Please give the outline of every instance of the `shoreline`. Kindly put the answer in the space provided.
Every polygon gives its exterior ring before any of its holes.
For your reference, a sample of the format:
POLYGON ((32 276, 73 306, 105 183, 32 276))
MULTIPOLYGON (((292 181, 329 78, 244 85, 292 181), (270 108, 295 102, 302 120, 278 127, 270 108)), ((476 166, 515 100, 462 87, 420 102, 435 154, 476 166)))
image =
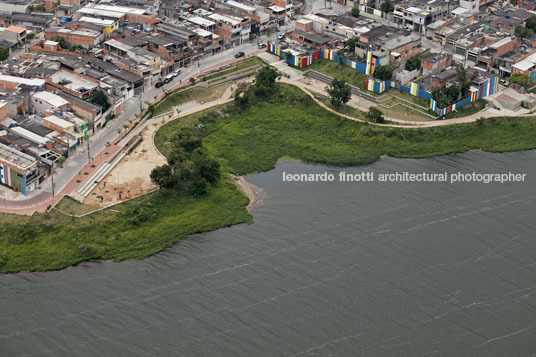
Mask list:
POLYGON ((231 174, 229 174, 233 180, 233 181, 240 191, 245 194, 249 198, 249 202, 246 208, 248 212, 262 202, 262 197, 263 191, 258 187, 246 181, 243 176, 238 176, 231 174))

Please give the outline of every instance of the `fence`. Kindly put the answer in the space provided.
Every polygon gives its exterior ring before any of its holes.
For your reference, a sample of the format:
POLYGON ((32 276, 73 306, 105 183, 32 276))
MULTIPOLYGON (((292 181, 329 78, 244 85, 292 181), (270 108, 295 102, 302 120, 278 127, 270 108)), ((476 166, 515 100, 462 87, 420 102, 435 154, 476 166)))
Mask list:
MULTIPOLYGON (((379 59, 374 59, 371 50, 367 52, 365 63, 354 61, 338 55, 335 50, 329 49, 323 49, 315 51, 310 56, 285 56, 285 52, 277 45, 268 43, 268 51, 277 55, 281 58, 286 58, 287 63, 302 68, 314 63, 320 58, 327 59, 350 67, 369 76, 373 74, 375 69, 379 66, 379 59)), ((430 101, 429 108, 435 112, 438 116, 443 116, 469 103, 496 93, 498 89, 498 77, 491 77, 481 81, 477 86, 473 86, 469 89, 472 94, 460 101, 445 108, 437 108, 437 102, 432 99, 432 94, 427 91, 425 87, 414 82, 410 82, 410 86, 405 86, 398 83, 394 83, 395 88, 406 92, 414 96, 430 101)), ((382 93, 391 87, 391 81, 383 81, 367 77, 365 81, 365 88, 368 90, 378 94, 382 93)))
POLYGON ((465 105, 488 96, 495 94, 498 90, 498 85, 499 81, 498 77, 491 77, 481 81, 477 86, 473 86, 468 90, 472 93, 469 96, 456 103, 451 105, 444 108, 437 108, 437 103, 434 99, 430 99, 430 107, 439 117, 444 116, 449 113, 460 108, 465 105))

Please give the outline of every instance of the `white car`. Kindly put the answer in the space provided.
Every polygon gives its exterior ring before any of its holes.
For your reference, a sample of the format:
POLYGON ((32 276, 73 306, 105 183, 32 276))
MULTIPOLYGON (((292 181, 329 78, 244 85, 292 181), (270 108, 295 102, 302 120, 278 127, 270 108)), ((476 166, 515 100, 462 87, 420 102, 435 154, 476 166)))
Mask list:
POLYGON ((175 77, 176 77, 181 74, 181 71, 182 70, 179 69, 175 70, 173 73, 172 71, 172 76, 175 77))

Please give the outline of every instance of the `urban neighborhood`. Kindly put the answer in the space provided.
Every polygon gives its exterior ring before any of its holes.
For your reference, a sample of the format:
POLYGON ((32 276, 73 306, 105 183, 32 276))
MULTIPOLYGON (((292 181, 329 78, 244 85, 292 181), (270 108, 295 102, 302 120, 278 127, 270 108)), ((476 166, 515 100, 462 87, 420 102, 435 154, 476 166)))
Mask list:
MULTIPOLYGON (((41 1, 24 0, 0 2, 0 180, 3 185, 3 208, 6 212, 27 213, 51 208, 64 195, 89 203, 115 202, 148 192, 152 187, 148 171, 141 173, 149 183, 141 183, 138 190, 119 187, 137 175, 127 164, 122 173, 112 171, 142 139, 142 131, 151 129, 138 124, 149 118, 165 120, 181 112, 202 110, 210 103, 229 99, 239 83, 250 80, 257 70, 267 64, 276 68, 283 80, 297 84, 317 95, 328 95, 338 79, 351 91, 350 96, 338 102, 367 112, 379 124, 432 126, 489 116, 519 116, 531 114, 536 104, 536 43, 536 12, 532 1, 494 1, 488 0, 432 1, 360 0, 356 1, 228 0, 49 0, 41 1), (164 104, 166 97, 188 91, 190 100, 164 104)), ((144 154, 140 165, 153 167, 162 162, 138 148, 144 154)))

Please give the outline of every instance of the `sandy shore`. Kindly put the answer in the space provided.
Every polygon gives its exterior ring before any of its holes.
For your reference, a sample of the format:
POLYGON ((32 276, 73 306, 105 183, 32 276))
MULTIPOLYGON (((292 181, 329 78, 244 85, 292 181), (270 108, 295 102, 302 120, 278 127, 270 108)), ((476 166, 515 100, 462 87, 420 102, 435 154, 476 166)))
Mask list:
POLYGON ((254 185, 249 183, 241 176, 237 176, 230 174, 234 182, 241 191, 248 197, 250 201, 246 208, 248 211, 254 207, 258 204, 262 202, 262 190, 258 187, 254 185))

